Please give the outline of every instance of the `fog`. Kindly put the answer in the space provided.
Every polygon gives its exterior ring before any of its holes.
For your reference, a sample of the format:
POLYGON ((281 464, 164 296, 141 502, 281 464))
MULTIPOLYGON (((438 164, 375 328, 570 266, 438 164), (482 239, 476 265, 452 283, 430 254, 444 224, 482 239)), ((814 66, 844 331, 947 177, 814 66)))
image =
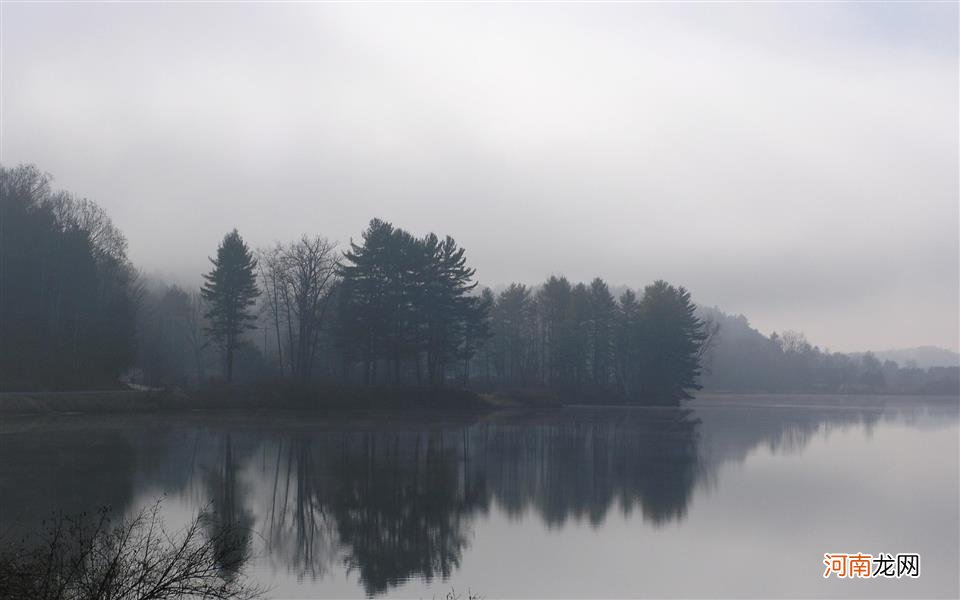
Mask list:
POLYGON ((457 237, 483 285, 542 281, 550 273, 637 287, 660 277, 689 288, 699 303, 746 315, 761 331, 799 329, 817 344, 841 351, 931 345, 958 350, 958 9, 955 4, 605 5, 515 4, 475 5, 238 4, 2 4, 2 163, 34 163, 56 176, 55 184, 101 203, 130 241, 130 258, 146 272, 193 285, 225 232, 236 226, 252 247, 316 232, 345 244, 376 215, 418 234, 430 231, 457 237))

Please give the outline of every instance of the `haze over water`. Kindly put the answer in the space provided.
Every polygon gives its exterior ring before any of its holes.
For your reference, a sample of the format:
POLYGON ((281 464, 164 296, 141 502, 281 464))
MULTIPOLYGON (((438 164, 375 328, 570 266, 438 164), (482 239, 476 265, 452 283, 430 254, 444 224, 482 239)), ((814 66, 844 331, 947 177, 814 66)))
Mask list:
POLYGON ((0 426, 0 526, 4 532, 39 520, 50 510, 92 510, 104 502, 129 513, 162 495, 167 525, 183 523, 211 501, 216 516, 246 528, 253 555, 248 573, 279 597, 358 596, 431 597, 469 589, 489 597, 751 596, 756 597, 956 597, 958 593, 958 399, 870 397, 725 396, 700 398, 683 409, 625 408, 570 408, 554 411, 408 418, 361 412, 335 418, 287 413, 252 416, 210 415, 9 417, 0 426), (920 579, 824 580, 823 552, 920 553, 920 579))
POLYGON ((556 598, 959 598, 960 584, 960 2, 835 2, 299 1, 49 2, 0 0, 0 598, 175 598, 265 597, 556 598), (918 556, 919 577, 827 578, 825 555, 918 556))
POLYGON ((6 167, 29 162, 56 176, 56 185, 99 202, 129 239, 131 261, 162 280, 196 288, 222 234, 236 226, 254 249, 316 232, 346 245, 374 215, 416 233, 450 233, 467 249, 482 285, 541 282, 551 273, 633 287, 661 278, 686 286, 700 303, 747 316, 763 332, 800 329, 820 346, 846 352, 934 345, 958 351, 958 6, 951 2, 446 4, 277 3, 7 3, 2 8, 3 133, 0 154, 6 167))

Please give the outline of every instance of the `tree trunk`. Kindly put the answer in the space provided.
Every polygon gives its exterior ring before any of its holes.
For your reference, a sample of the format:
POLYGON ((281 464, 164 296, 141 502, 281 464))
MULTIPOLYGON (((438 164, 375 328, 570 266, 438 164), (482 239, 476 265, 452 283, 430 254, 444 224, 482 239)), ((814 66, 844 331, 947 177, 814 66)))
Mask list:
POLYGON ((232 336, 227 338, 226 349, 226 383, 232 383, 233 361, 234 357, 234 343, 232 336))

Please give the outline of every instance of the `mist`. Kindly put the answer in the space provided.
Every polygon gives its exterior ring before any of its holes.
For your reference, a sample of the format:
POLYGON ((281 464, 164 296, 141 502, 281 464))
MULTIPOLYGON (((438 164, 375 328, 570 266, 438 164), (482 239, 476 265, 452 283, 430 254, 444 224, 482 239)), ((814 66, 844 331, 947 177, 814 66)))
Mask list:
POLYGON ((958 350, 958 166, 957 5, 851 4, 818 5, 481 5, 4 4, 2 10, 2 164, 34 163, 56 176, 56 185, 97 201, 127 236, 131 261, 148 274, 197 287, 224 233, 236 227, 253 248, 318 232, 344 247, 376 215, 420 235, 433 231, 452 234, 467 251, 482 285, 541 282, 552 273, 636 288, 659 278, 685 285, 700 304, 743 314, 762 332, 798 329, 822 347, 843 351, 934 345, 958 350))
POLYGON ((45 2, 0 0, 0 598, 246 599, 271 598, 717 597, 721 598, 960 597, 960 8, 956 2, 847 2, 289 1, 45 2))

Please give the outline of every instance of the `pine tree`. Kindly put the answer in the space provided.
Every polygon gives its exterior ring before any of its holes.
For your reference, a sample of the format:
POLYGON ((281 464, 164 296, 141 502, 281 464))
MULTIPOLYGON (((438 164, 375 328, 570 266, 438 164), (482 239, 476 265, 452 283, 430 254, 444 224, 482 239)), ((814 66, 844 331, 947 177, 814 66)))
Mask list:
POLYGON ((202 296, 208 304, 208 309, 205 315, 210 324, 206 331, 208 335, 222 345, 225 353, 227 382, 232 382, 234 354, 241 336, 246 330, 255 329, 256 316, 250 311, 260 293, 257 287, 255 273, 257 261, 235 228, 234 230, 226 235, 218 248, 216 259, 210 259, 215 268, 209 273, 204 275, 205 282, 201 289, 202 296))
POLYGON ((640 306, 635 293, 628 288, 620 297, 617 309, 617 327, 615 339, 616 373, 617 387, 620 392, 629 397, 640 387, 638 358, 640 339, 640 306))
POLYGON ((428 379, 432 384, 443 384, 447 367, 459 360, 468 361, 476 351, 479 340, 486 337, 485 321, 488 304, 479 302, 469 293, 474 289, 474 270, 466 266, 464 252, 449 235, 442 240, 432 233, 418 239, 380 219, 372 219, 359 244, 352 241, 339 270, 342 279, 337 328, 341 349, 348 362, 362 362, 364 369, 363 382, 377 381, 376 370, 378 363, 384 362, 392 369, 393 383, 400 383, 405 363, 414 362, 418 384, 422 381, 421 366, 425 359, 428 379))
POLYGON ((439 244, 437 255, 438 288, 439 296, 435 299, 439 318, 434 321, 434 330, 431 339, 433 343, 430 352, 434 365, 431 376, 436 378, 442 385, 447 365, 457 358, 466 337, 466 325, 473 318, 474 300, 469 294, 477 285, 472 280, 475 274, 475 270, 466 266, 465 250, 459 247, 452 237, 448 236, 439 244))
POLYGON ((692 398, 687 390, 697 390, 701 388, 697 380, 700 374, 700 348, 708 336, 703 322, 695 316, 695 308, 689 292, 683 287, 674 287, 661 279, 645 288, 643 298, 639 305, 641 321, 640 334, 640 373, 642 380, 644 400, 659 403, 672 403, 678 400, 692 398))
POLYGON ((472 296, 466 299, 464 310, 464 337, 459 356, 464 362, 463 379, 463 384, 468 385, 470 378, 470 363, 474 356, 484 347, 491 335, 490 309, 494 301, 492 293, 488 289, 484 289, 480 296, 472 296))
POLYGON ((598 387, 608 385, 613 365, 612 353, 614 348, 613 329, 616 316, 616 303, 606 283, 601 278, 596 278, 591 282, 589 300, 591 321, 592 325, 590 346, 592 351, 591 364, 593 384, 598 387))
POLYGON ((492 322, 493 337, 490 342, 493 362, 501 382, 512 384, 528 384, 533 360, 531 344, 535 327, 535 309, 529 288, 523 284, 513 283, 498 295, 491 313, 493 317, 492 322))
POLYGON ((362 380, 366 384, 376 381, 376 367, 378 359, 385 356, 393 329, 391 322, 393 315, 390 309, 391 298, 396 296, 392 279, 388 280, 393 272, 390 255, 395 243, 394 228, 391 224, 374 218, 363 233, 359 244, 351 241, 349 250, 345 252, 339 271, 342 281, 338 331, 341 349, 345 354, 358 357, 364 368, 362 380))
POLYGON ((564 350, 564 363, 569 377, 568 384, 574 389, 578 389, 589 380, 591 355, 590 348, 590 335, 591 331, 590 314, 590 293, 585 284, 579 283, 572 287, 566 314, 565 338, 563 346, 564 350))
POLYGON ((542 364, 544 369, 543 382, 552 385, 557 385, 564 380, 568 371, 565 367, 564 360, 564 342, 567 336, 566 331, 566 315, 571 293, 571 286, 568 280, 564 277, 551 276, 536 294, 536 309, 539 317, 541 337, 542 364))

